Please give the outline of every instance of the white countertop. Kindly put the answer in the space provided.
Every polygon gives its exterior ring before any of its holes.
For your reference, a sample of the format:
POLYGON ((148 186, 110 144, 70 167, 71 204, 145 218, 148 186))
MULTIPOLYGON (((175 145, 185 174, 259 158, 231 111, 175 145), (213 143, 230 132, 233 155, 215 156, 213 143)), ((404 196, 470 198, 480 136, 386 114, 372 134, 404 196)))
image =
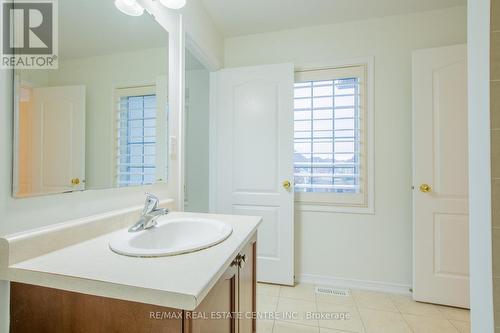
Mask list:
MULTIPOLYGON (((115 231, 60 248, 44 254, 13 263, 3 269, 2 278, 9 280, 95 295, 145 303, 186 310, 194 310, 208 293, 229 266, 234 258, 254 235, 261 220, 260 217, 220 215, 185 213, 169 213, 173 217, 204 217, 218 219, 233 226, 233 232, 229 238, 223 242, 207 249, 177 256, 153 258, 136 258, 116 254, 109 249, 108 242, 119 231, 115 231)), ((6 238, 0 251, 5 250, 10 239, 6 238)), ((30 245, 24 241, 24 246, 30 245)))

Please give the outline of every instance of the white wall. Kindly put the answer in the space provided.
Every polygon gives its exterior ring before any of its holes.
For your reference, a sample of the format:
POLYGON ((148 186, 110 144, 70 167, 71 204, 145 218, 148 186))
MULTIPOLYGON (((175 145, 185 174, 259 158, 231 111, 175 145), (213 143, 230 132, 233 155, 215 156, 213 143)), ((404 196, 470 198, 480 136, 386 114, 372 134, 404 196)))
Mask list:
MULTIPOLYGON (((470 282, 471 304, 471 328, 473 333, 494 332, 494 324, 492 250, 492 204, 491 195, 490 116, 490 0, 469 1, 468 25, 469 97, 469 154, 470 218, 470 282)), ((495 326, 500 326, 497 322, 495 326)))
POLYGON ((309 212, 296 211, 295 217, 296 235, 296 275, 300 280, 349 283, 382 282, 381 287, 396 290, 406 290, 411 284, 412 259, 411 166, 411 50, 463 43, 466 41, 466 7, 458 7, 443 10, 283 31, 230 38, 225 40, 225 65, 229 67, 286 62, 301 64, 370 56, 375 58, 375 215, 309 212))
POLYGON ((224 38, 205 9, 201 0, 189 0, 184 8, 181 10, 188 39, 186 45, 195 56, 202 61, 204 65, 211 70, 219 69, 223 65, 224 57, 224 38))
POLYGON ((186 119, 186 202, 185 210, 192 212, 208 212, 209 208, 209 119, 209 72, 206 70, 187 70, 186 75, 187 110, 186 119))
POLYGON ((60 61, 58 70, 48 71, 48 86, 81 85, 86 85, 86 188, 91 189, 113 188, 114 178, 114 150, 113 141, 114 135, 112 131, 114 118, 114 96, 115 88, 140 85, 155 84, 158 76, 167 76, 168 60, 168 51, 166 47, 87 58, 60 61))

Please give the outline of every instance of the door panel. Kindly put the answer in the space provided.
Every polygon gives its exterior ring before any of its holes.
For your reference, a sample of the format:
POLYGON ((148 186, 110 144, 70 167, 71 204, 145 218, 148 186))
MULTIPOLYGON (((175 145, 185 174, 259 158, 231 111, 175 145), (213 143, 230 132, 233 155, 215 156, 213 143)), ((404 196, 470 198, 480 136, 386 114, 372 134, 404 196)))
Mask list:
POLYGON ((464 265, 464 261, 468 256, 468 216, 459 214, 441 214, 439 213, 434 215, 434 228, 435 242, 434 246, 436 251, 435 256, 435 271, 438 276, 454 276, 460 278, 468 278, 468 274, 467 265, 464 265))
POLYGON ((278 151, 278 140, 277 136, 279 132, 278 124, 279 110, 279 82, 262 82, 262 80, 253 80, 234 87, 234 116, 233 120, 234 136, 234 162, 233 167, 234 173, 233 192, 236 194, 240 192, 277 193, 279 181, 278 176, 279 172, 278 167, 279 162, 276 158, 278 151))
POLYGON ((68 191, 83 190, 85 186, 84 182, 85 178, 85 86, 66 86, 64 87, 33 88, 33 140, 32 144, 33 158, 33 190, 34 194, 47 193, 58 193, 68 191), (80 180, 79 184, 72 184, 71 180, 75 178, 80 180))
POLYGON ((233 205, 233 214, 238 215, 247 215, 262 216, 263 220, 259 228, 259 255, 268 259, 272 259, 279 260, 279 207, 263 207, 259 208, 254 206, 247 206, 233 205))
POLYGON ((73 178, 72 175, 73 171, 71 167, 73 158, 72 142, 73 116, 75 112, 73 103, 64 101, 52 101, 40 103, 42 134, 42 188, 46 190, 55 190, 70 186, 69 180, 73 178))
POLYGON ((215 74, 212 81, 215 85, 211 89, 215 103, 211 116, 214 124, 212 129, 215 140, 215 182, 215 211, 219 213, 263 216, 264 220, 259 230, 258 261, 258 281, 292 285, 294 281, 293 256, 293 206, 294 198, 293 189, 288 190, 282 187, 282 181, 293 180, 293 109, 292 105, 293 81, 293 64, 280 64, 243 68, 225 69, 215 74))
POLYGON ((435 191, 442 197, 468 197, 468 181, 457 181, 457 179, 468 180, 467 127, 467 116, 466 112, 467 98, 466 82, 467 74, 467 67, 463 59, 434 70, 433 75, 433 102, 434 142, 433 146, 434 158, 434 183, 435 191))
POLYGON ((413 58, 413 99, 414 191, 414 264, 413 295, 415 300, 467 308, 469 303, 468 186, 467 123, 467 62, 465 45, 415 51, 413 58), (425 183, 431 188, 420 188, 425 183))

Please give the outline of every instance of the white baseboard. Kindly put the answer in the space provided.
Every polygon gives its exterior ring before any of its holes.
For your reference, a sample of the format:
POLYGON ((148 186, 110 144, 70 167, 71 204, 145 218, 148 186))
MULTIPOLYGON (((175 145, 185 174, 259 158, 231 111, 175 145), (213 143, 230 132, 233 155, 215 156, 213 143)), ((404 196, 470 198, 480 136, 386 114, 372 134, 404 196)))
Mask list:
POLYGON ((302 283, 306 283, 318 285, 331 286, 342 288, 356 289, 382 292, 400 294, 409 295, 411 294, 410 290, 411 286, 402 284, 398 284, 375 281, 340 278, 334 277, 309 274, 302 274, 296 277, 296 281, 302 283))

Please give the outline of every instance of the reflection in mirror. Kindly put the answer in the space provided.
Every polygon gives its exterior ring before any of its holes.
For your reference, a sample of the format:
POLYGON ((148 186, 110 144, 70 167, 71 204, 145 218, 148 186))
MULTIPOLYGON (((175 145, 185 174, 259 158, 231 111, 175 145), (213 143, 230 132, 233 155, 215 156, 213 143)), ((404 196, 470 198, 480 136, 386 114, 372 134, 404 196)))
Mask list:
POLYGON ((186 65, 185 82, 186 86, 185 97, 185 128, 186 142, 185 146, 186 150, 185 167, 185 211, 196 212, 209 212, 209 93, 209 72, 195 56, 188 50, 186 50, 186 65))
POLYGON ((13 196, 23 197, 75 191, 144 185, 167 181, 168 147, 167 81, 168 65, 168 34, 148 13, 138 17, 127 16, 116 9, 112 1, 90 0, 59 0, 59 68, 43 70, 15 69, 14 162, 13 196))

